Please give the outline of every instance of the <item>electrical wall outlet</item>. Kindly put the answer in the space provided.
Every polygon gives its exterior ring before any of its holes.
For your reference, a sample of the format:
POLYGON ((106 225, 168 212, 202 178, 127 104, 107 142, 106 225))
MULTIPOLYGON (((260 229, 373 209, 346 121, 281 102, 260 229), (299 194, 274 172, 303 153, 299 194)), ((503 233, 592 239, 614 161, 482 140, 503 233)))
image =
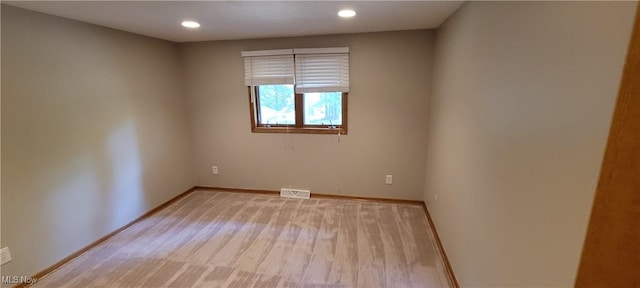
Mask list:
POLYGON ((10 252, 8 247, 3 247, 5 248, 0 249, 0 265, 4 265, 6 263, 11 261, 12 259, 10 252))
POLYGON ((388 185, 391 185, 393 182, 393 176, 391 175, 386 175, 385 183, 388 185))
POLYGON ((219 173, 218 166, 212 166, 212 174, 214 175, 218 175, 219 173))
POLYGON ((437 194, 434 194, 434 198, 437 203, 438 198, 437 194))

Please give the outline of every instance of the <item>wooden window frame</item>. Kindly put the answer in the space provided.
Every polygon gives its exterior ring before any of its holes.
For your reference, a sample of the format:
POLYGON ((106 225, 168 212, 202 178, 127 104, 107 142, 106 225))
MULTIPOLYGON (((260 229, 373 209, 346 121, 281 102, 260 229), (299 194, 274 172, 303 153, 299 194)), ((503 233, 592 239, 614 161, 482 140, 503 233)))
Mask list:
POLYGON ((258 86, 253 87, 255 95, 255 102, 252 98, 252 87, 248 85, 248 92, 251 120, 251 129, 253 133, 282 133, 305 134, 339 134, 346 135, 348 130, 347 128, 348 110, 348 92, 342 92, 342 125, 334 125, 335 129, 330 125, 304 125, 304 111, 303 103, 304 99, 303 94, 295 93, 295 124, 291 125, 281 124, 276 125, 272 124, 267 125, 258 123, 258 102, 259 104, 258 86))

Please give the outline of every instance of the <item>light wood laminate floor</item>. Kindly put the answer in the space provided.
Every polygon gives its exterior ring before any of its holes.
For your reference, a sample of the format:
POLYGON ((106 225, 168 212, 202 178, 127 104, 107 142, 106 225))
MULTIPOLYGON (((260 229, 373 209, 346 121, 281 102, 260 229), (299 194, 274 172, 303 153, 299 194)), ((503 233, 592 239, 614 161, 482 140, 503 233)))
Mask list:
POLYGON ((421 206, 417 205, 335 199, 290 199, 269 195, 207 191, 196 191, 148 218, 132 226, 41 279, 34 287, 449 287, 442 258, 438 251, 426 217, 421 206))

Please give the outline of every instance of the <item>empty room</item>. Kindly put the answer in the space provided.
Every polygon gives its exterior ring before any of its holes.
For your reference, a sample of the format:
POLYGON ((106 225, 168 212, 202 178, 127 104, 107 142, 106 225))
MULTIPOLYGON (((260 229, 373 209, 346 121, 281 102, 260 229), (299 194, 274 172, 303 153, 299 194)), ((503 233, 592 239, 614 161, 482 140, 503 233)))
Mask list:
POLYGON ((640 25, 637 1, 544 2, 537 1, 1 1, 1 125, 0 270, 2 287, 599 287, 636 287, 640 281, 640 192, 640 25))

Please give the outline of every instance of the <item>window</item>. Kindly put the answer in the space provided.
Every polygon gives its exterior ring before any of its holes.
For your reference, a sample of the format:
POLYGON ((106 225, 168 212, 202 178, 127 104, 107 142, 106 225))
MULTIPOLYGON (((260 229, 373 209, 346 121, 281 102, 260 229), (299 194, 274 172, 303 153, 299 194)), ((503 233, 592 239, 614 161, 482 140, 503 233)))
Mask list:
MULTIPOLYGON (((253 132, 278 133, 306 133, 329 134, 346 134, 347 130, 347 93, 337 92, 318 92, 298 94, 294 94, 293 85, 259 85, 254 87, 255 103, 251 103, 252 127, 253 132)), ((248 91, 251 99, 252 91, 248 91)))
POLYGON ((338 126, 342 125, 342 93, 338 92, 316 92, 314 93, 304 93, 302 99, 303 101, 304 113, 303 117, 304 121, 304 125, 322 125, 338 126))
POLYGON ((348 48, 322 48, 318 49, 290 49, 242 52, 245 59, 245 83, 248 87, 250 104, 252 131, 267 133, 291 133, 346 134, 347 130, 347 100, 349 84, 348 55, 348 48))
POLYGON ((257 112, 259 125, 265 127, 283 125, 295 125, 296 118, 295 99, 293 85, 261 85, 255 87, 257 98, 256 107, 259 107, 257 112))

